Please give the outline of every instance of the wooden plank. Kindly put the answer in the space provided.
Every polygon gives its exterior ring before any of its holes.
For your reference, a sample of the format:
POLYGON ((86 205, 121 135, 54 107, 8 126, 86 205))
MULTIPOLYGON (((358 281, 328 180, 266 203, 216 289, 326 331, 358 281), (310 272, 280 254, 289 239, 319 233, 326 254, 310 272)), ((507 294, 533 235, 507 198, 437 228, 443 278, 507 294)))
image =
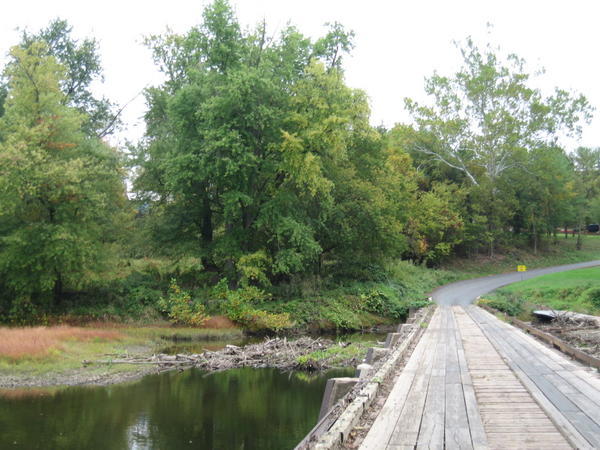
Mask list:
POLYGON ((443 376, 432 376, 430 380, 430 384, 417 441, 417 448, 440 449, 444 449, 444 426, 445 404, 445 385, 443 376))
POLYGON ((400 415, 406 403, 407 397, 413 385, 417 372, 421 370, 421 366, 425 352, 431 348, 430 346, 434 329, 438 326, 440 317, 438 308, 434 313, 427 330, 425 332, 416 346, 412 354, 398 378, 380 412, 363 442, 360 448, 372 450, 380 450, 386 447, 389 443, 390 438, 400 415))
POLYGON ((435 344, 439 338, 439 333, 440 327, 436 323, 437 326, 426 331, 429 335, 428 347, 421 361, 420 370, 416 375, 412 386, 409 392, 404 406, 396 423, 389 441, 389 445, 411 445, 414 447, 417 443, 419 432, 425 404, 435 356, 438 348, 435 344))
MULTIPOLYGON (((559 371, 546 377, 551 380, 557 385, 569 387, 571 391, 579 392, 595 403, 600 409, 600 385, 598 388, 594 387, 592 383, 587 382, 579 376, 570 371, 559 371)), ((588 382, 594 379, 590 376, 588 382)))
POLYGON ((455 448, 466 449, 473 448, 469 427, 466 408, 461 384, 446 384, 446 405, 445 428, 445 442, 447 448, 455 448))
MULTIPOLYGON (((460 323, 461 332, 466 329, 471 337, 479 342, 478 345, 465 345, 468 365, 479 360, 479 354, 483 353, 488 355, 486 360, 495 364, 494 371, 475 370, 471 373, 482 419, 490 447, 498 449, 498 444, 504 445, 510 441, 512 448, 528 447, 531 439, 526 436, 534 436, 542 430, 547 437, 542 440, 537 440, 537 445, 544 443, 568 448, 568 444, 558 430, 530 395, 524 391, 524 387, 519 381, 494 347, 484 332, 484 328, 475 322, 474 318, 456 313, 460 323), (498 381, 506 385, 501 388, 502 392, 494 392, 499 388, 493 385, 498 381), (503 362, 505 366, 504 371, 500 367, 503 362)), ((535 369, 540 374, 546 369, 539 364, 535 369)))
MULTIPOLYGON (((509 333, 505 333, 499 338, 497 333, 494 333, 494 326, 499 326, 494 322, 500 322, 498 319, 491 315, 474 306, 470 306, 465 308, 470 317, 478 324, 481 329, 490 339, 498 351, 502 353, 509 365, 537 402, 549 416, 552 421, 567 438, 571 444, 578 448, 592 448, 592 446, 572 421, 574 417, 567 418, 546 396, 537 386, 527 373, 522 370, 521 365, 517 364, 514 357, 521 359, 507 343, 507 336, 509 333)), ((523 366, 528 367, 523 362, 523 366)))
MULTIPOLYGON (((584 435, 587 440, 594 445, 600 445, 600 427, 597 420, 597 413, 593 410, 596 408, 590 408, 589 400, 586 399, 585 396, 573 394, 568 396, 561 392, 560 383, 555 384, 548 380, 547 375, 543 376, 531 372, 528 367, 527 360, 519 359, 513 355, 513 359, 523 368, 525 373, 529 376, 536 385, 554 405, 572 424, 576 424, 580 433, 584 435), (590 417, 583 416, 580 412, 582 412, 590 417)), ((530 353, 525 353, 526 345, 524 345, 519 349, 513 347, 512 349, 515 353, 525 357, 529 356, 536 357, 530 353)), ((511 345, 511 339, 504 339, 505 344, 511 345)))
POLYGON ((431 374, 427 396, 417 441, 417 448, 438 449, 444 449, 444 426, 445 404, 445 377, 447 345, 441 337, 442 328, 447 323, 444 312, 440 309, 441 318, 438 333, 438 339, 435 343, 436 349, 436 353, 433 364, 431 374))
POLYGON ((445 408, 446 412, 445 417, 445 445, 449 448, 473 448, 462 383, 461 369, 458 357, 458 348, 456 331, 456 327, 451 307, 445 307, 444 310, 446 318, 446 327, 443 334, 443 339, 447 343, 446 364, 446 376, 445 380, 446 388, 445 408))
POLYGON ((456 319, 456 314, 464 314, 461 308, 454 307, 452 311, 453 315, 452 319, 455 330, 455 336, 457 344, 457 352, 458 360, 461 371, 461 379, 463 387, 463 391, 467 413, 472 444, 474 449, 486 449, 488 445, 482 420, 477 404, 477 399, 466 358, 462 339, 462 335, 456 319))

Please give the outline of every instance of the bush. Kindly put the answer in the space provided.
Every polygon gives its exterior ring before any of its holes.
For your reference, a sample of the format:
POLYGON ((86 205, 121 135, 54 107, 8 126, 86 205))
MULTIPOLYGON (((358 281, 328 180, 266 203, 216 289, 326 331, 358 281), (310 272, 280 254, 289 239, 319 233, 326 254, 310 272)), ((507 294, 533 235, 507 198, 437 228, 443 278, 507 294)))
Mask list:
POLYGON ((9 311, 9 322, 15 325, 29 325, 35 323, 38 313, 36 306, 28 296, 20 296, 14 300, 9 311))
POLYGON ((378 289, 374 289, 366 294, 361 294, 361 298, 365 303, 365 310, 384 317, 392 318, 397 320, 407 315, 408 309, 406 305, 401 303, 398 299, 391 296, 378 289))
POLYGON ((594 306, 594 308, 600 309, 600 287, 591 287, 584 292, 585 298, 590 304, 594 306))
POLYGON ((227 280, 223 279, 217 284, 213 290, 214 295, 222 300, 222 313, 231 320, 239 324, 250 331, 256 332, 271 331, 277 332, 292 326, 292 324, 288 313, 270 313, 266 311, 255 308, 254 305, 261 304, 271 296, 255 286, 248 286, 234 290, 227 288, 227 280))
POLYGON ((419 309, 426 307, 430 305, 431 305, 431 301, 427 299, 423 299, 419 300, 414 300, 410 302, 409 301, 408 308, 419 309))
POLYGON ((164 312, 173 323, 184 325, 201 326, 206 321, 208 317, 205 313, 205 309, 203 305, 197 302, 193 301, 189 292, 181 289, 178 285, 176 280, 172 279, 166 299, 161 297, 158 303, 159 308, 164 312))
POLYGON ((505 313, 511 316, 516 316, 523 312, 522 300, 519 299, 513 296, 508 299, 480 299, 477 304, 485 305, 492 308, 505 313))

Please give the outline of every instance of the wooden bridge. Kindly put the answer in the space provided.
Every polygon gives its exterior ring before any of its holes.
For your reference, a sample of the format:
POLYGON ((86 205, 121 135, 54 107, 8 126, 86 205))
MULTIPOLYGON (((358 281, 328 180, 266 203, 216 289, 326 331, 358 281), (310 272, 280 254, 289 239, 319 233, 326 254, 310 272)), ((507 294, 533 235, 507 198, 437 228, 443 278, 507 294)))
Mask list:
POLYGON ((476 306, 439 306, 392 389, 383 407, 361 445, 361 449, 408 449, 419 448, 442 449, 525 449, 600 448, 600 378, 595 370, 584 367, 476 306))

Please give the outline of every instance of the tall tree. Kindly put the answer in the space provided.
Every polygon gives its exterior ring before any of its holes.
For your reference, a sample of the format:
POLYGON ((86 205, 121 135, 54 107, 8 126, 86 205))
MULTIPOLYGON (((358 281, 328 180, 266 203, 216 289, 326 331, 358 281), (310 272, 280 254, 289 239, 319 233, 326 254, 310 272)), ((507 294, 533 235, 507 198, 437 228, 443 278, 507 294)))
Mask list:
POLYGON ((72 36, 73 29, 66 20, 55 19, 45 28, 34 34, 24 30, 22 34, 21 47, 26 48, 39 41, 46 43, 45 50, 47 55, 52 56, 65 68, 65 72, 59 84, 64 95, 62 101, 67 105, 75 108, 83 114, 83 128, 88 134, 98 137, 103 137, 112 133, 119 124, 119 113, 111 102, 104 97, 100 98, 92 92, 92 83, 103 80, 102 68, 97 41, 91 37, 79 41, 72 36))
POLYGON ((466 44, 461 50, 464 65, 453 77, 447 77, 435 74, 427 80, 425 90, 433 99, 433 105, 423 106, 407 98, 406 104, 420 129, 433 135, 435 145, 415 148, 433 159, 462 173, 484 200, 490 253, 494 251, 494 243, 503 232, 501 227, 510 220, 512 200, 500 190, 502 178, 509 169, 526 167, 527 152, 539 147, 551 147, 555 145, 560 134, 577 135, 580 131, 581 123, 591 117, 591 109, 585 97, 571 95, 565 91, 556 89, 553 95, 545 97, 541 91, 530 86, 529 75, 525 72, 523 59, 511 54, 503 61, 489 45, 481 51, 471 39, 467 39, 466 44))
POLYGON ((346 87, 341 70, 341 56, 351 48, 351 35, 336 23, 325 37, 313 43, 290 26, 278 38, 267 39, 264 24, 249 34, 242 32, 227 2, 216 0, 204 12, 203 23, 183 35, 154 36, 148 40, 157 63, 166 76, 164 85, 148 90, 147 139, 137 155, 139 174, 135 184, 141 201, 150 205, 158 241, 169 242, 168 248, 178 255, 188 252, 201 257, 205 266, 227 275, 231 282, 242 278, 255 263, 268 279, 274 280, 350 262, 365 266, 388 255, 400 256, 407 247, 402 231, 407 209, 405 198, 413 195, 409 157, 387 150, 383 138, 368 124, 369 108, 364 93, 346 87))
POLYGON ((123 177, 117 153, 97 139, 88 137, 81 129, 86 118, 75 109, 66 105, 65 96, 60 87, 65 73, 64 68, 49 54, 45 43, 37 42, 24 47, 14 47, 11 52, 11 60, 6 70, 9 87, 5 114, 0 120, 0 128, 3 138, 0 144, 0 278, 11 299, 60 302, 66 289, 80 288, 97 277, 109 255, 121 209, 125 200, 123 177))

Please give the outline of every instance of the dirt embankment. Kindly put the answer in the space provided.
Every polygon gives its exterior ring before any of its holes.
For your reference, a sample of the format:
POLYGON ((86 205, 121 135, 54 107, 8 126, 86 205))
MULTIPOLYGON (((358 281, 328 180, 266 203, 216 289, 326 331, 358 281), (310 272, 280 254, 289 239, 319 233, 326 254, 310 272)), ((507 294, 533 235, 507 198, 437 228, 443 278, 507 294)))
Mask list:
POLYGON ((84 368, 70 370, 65 372, 44 374, 45 375, 18 375, 4 374, 0 373, 0 389, 26 388, 41 387, 66 386, 77 386, 90 385, 101 386, 132 381, 136 380, 146 375, 158 372, 156 368, 144 367, 140 367, 136 370, 130 371, 116 371, 109 368, 91 371, 84 368))

